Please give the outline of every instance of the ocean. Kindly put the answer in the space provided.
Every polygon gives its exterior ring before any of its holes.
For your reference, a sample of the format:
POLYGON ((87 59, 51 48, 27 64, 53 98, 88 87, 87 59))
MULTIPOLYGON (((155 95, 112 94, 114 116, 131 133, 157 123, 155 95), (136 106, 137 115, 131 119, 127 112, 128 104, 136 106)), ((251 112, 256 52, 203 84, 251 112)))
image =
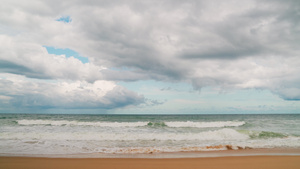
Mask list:
POLYGON ((300 148, 300 114, 272 115, 72 115, 20 114, 0 114, 0 155, 61 155, 84 154, 100 154, 104 155, 121 154, 148 154, 172 152, 196 152, 235 149, 278 148, 300 148))

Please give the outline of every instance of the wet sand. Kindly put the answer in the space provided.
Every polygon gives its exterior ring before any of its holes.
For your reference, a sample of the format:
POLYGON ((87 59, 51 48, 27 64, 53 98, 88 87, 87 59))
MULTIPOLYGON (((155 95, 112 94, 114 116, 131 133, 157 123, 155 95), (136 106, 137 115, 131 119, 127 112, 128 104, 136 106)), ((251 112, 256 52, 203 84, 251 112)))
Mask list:
POLYGON ((0 168, 3 169, 73 169, 84 169, 82 168, 91 169, 202 169, 200 168, 207 169, 300 169, 300 156, 236 156, 234 157, 216 157, 194 158, 181 158, 163 159, 159 159, 115 158, 51 158, 29 157, 0 157, 0 168))

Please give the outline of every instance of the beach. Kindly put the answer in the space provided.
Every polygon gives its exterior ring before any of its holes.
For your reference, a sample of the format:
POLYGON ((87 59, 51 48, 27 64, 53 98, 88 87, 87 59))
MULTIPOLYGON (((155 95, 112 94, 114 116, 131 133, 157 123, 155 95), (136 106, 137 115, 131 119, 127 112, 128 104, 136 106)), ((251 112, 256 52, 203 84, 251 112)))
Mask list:
POLYGON ((157 159, 117 158, 49 158, 27 157, 0 157, 0 168, 3 169, 41 169, 39 168, 50 169, 54 168, 57 169, 80 169, 84 168, 93 169, 115 169, 119 168, 126 169, 183 169, 197 169, 201 168, 210 169, 276 169, 300 169, 300 156, 238 156, 236 157, 218 157, 196 158, 189 158, 157 159))
POLYGON ((300 168, 300 122, 300 115, 176 115, 146 115, 142 116, 132 115, 29 115, 22 114, 16 115, 2 114, 0 118, 0 169, 18 169, 53 168, 57 169, 96 168, 106 169, 115 168, 145 169, 149 168, 153 169, 164 168, 180 169, 205 168, 232 169, 236 168, 243 169, 251 168, 276 169, 292 169, 300 168))
POLYGON ((137 169, 183 169, 202 169, 200 168, 209 169, 300 169, 300 149, 248 149, 246 150, 233 150, 219 151, 197 152, 158 153, 150 154, 96 154, 50 155, 37 155, 33 156, 23 155, 24 156, 16 155, 5 156, 4 154, 0 154, 0 169, 38 169, 42 168, 47 169, 80 169, 84 168, 91 169, 137 169))
POLYGON ((104 158, 115 154, 120 155, 159 153, 194 152, 203 152, 224 150, 259 149, 300 149, 300 115, 57 115, 51 115, 11 114, 4 114, 0 116, 0 153, 8 156, 13 155, 24 155, 41 157, 41 153, 47 156, 59 155, 62 156, 80 154, 103 154, 103 156, 96 158, 104 158))
POLYGON ((91 168, 104 169, 194 169, 249 169, 291 169, 300 168, 300 0, 249 0, 245 1, 235 0, 226 1, 216 0, 165 0, 161 1, 151 0, 144 1, 122 0, 66 0, 62 1, 44 0, 0 0, 0 169, 87 169, 91 168))

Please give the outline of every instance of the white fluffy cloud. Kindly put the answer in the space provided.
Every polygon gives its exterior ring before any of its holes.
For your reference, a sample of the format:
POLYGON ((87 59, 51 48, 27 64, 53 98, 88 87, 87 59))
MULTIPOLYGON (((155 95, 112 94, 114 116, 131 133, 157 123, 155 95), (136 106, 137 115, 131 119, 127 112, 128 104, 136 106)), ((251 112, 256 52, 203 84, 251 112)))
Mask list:
POLYGON ((28 77, 37 78, 52 78, 76 80, 84 80, 92 82, 98 79, 102 79, 102 75, 100 72, 104 67, 93 65, 95 64, 89 63, 83 64, 81 61, 73 57, 68 58, 64 55, 60 55, 48 54, 46 48, 38 44, 22 40, 15 37, 11 37, 3 35, 0 35, 0 43, 2 44, 0 47, 0 71, 5 72, 24 75, 28 77))
POLYGON ((144 102, 144 97, 137 94, 117 85, 113 82, 99 80, 92 83, 81 81, 70 82, 62 81, 45 81, 29 79, 19 75, 1 74, 0 83, 0 95, 3 97, 2 100, 6 100, 6 106, 33 108, 77 108, 94 109, 96 108, 107 109, 123 107, 129 105, 137 105, 144 102))
MULTIPOLYGON (((255 88, 270 90, 286 100, 300 100, 300 90, 299 86, 300 78, 300 47, 300 5, 298 0, 278 1, 244 1, 234 0, 221 2, 217 1, 121 1, 37 1, 32 0, 24 2, 11 0, 2 2, 0 10, 0 72, 14 74, 30 78, 56 80, 61 83, 47 83, 47 87, 56 93, 57 97, 68 98, 77 95, 83 95, 82 100, 71 101, 65 104, 87 105, 85 107, 104 107, 135 104, 141 102, 141 97, 117 85, 101 98, 87 93, 98 93, 88 87, 72 91, 69 96, 57 93, 65 80, 68 85, 74 86, 78 85, 95 86, 100 80, 102 86, 106 80, 115 85, 115 81, 130 81, 150 79, 177 82, 185 82, 190 84, 197 90, 207 86, 217 87, 221 90, 255 88), (84 64, 75 58, 48 54, 44 46, 53 46, 59 48, 69 48, 89 58, 90 63, 84 64), (56 20, 64 16, 68 16, 73 20, 69 23, 60 22, 56 20)), ((2 92, 0 99, 7 100, 12 97, 16 103, 20 103, 15 95, 9 95, 2 92)), ((40 94, 42 98, 55 100, 53 96, 40 94)), ((30 80, 25 78, 27 82, 22 82, 19 86, 27 86, 30 80)), ((53 103, 56 107, 62 107, 57 103, 53 103)), ((39 89, 29 89, 34 91, 39 89)))

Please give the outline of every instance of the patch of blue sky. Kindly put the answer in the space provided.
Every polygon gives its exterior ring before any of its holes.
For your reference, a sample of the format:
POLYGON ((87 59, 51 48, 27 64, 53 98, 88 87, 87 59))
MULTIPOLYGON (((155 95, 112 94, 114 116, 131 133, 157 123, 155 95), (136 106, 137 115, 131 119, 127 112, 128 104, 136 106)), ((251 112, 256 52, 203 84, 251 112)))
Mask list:
POLYGON ((60 17, 60 18, 55 21, 58 21, 68 23, 72 21, 72 20, 70 16, 64 16, 60 17))
POLYGON ((67 58, 72 56, 77 59, 81 61, 83 63, 88 63, 89 61, 87 57, 80 56, 77 52, 68 48, 63 49, 61 48, 57 48, 49 46, 43 46, 48 50, 46 51, 50 54, 61 55, 65 55, 67 58))

